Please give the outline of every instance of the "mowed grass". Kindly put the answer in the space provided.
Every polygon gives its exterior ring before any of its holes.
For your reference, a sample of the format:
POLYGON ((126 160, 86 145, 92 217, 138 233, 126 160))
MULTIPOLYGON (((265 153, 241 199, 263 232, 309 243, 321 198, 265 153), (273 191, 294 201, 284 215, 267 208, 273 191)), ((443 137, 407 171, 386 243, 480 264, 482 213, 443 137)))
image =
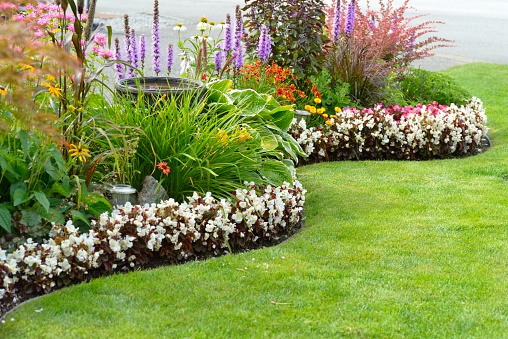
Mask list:
POLYGON ((324 338, 347 337, 388 338, 508 338, 508 141, 506 137, 508 97, 508 65, 472 64, 448 70, 461 84, 485 102, 494 146, 484 154, 469 158, 420 162, 339 162, 306 166, 298 169, 299 178, 307 189, 306 222, 302 231, 283 244, 274 247, 182 265, 107 277, 67 288, 27 303, 9 315, 0 331, 0 338, 324 338))

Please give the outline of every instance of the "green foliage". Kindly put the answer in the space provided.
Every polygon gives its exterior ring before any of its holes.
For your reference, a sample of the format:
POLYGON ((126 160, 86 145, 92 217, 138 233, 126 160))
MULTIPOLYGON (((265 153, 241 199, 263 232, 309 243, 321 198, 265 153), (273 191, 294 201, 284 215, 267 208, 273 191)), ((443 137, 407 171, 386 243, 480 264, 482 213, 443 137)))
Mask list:
POLYGON ((400 84, 404 96, 410 103, 429 103, 435 101, 441 104, 450 105, 452 102, 458 105, 463 104, 471 97, 470 93, 455 82, 451 76, 441 73, 420 69, 410 69, 405 75, 400 84))
POLYGON ((340 79, 332 79, 330 74, 325 68, 318 74, 310 77, 311 83, 313 83, 321 95, 322 95, 321 100, 322 107, 325 107, 327 112, 333 112, 335 107, 343 108, 343 107, 356 105, 351 100, 349 96, 350 92, 350 84, 345 82, 341 82, 340 79))
POLYGON ((323 48, 329 41, 328 37, 324 34, 325 22, 324 2, 320 0, 286 1, 264 0, 246 0, 243 10, 246 16, 245 27, 249 31, 248 44, 248 52, 255 55, 261 25, 266 25, 272 41, 272 54, 271 59, 281 66, 291 68, 299 78, 305 78, 320 71, 324 57, 323 48))
POLYGON ((0 235, 7 234, 38 239, 43 238, 47 235, 52 223, 63 223, 69 218, 86 229, 90 224, 89 218, 100 214, 111 209, 110 203, 98 193, 90 192, 81 177, 68 175, 68 165, 65 161, 57 145, 46 137, 21 130, 13 130, 11 134, 0 138, 0 211, 0 235))
POLYGON ((198 101, 193 99, 193 94, 182 97, 178 104, 173 100, 162 100, 152 106, 147 106, 141 93, 135 105, 127 105, 124 99, 118 98, 114 103, 103 110, 104 117, 111 120, 115 125, 136 127, 125 130, 126 135, 120 138, 111 138, 112 147, 123 147, 125 140, 136 138, 136 148, 121 161, 115 164, 115 171, 121 171, 124 167, 136 169, 134 171, 126 170, 128 183, 139 189, 142 181, 146 176, 151 174, 158 180, 172 198, 181 201, 195 191, 203 193, 210 192, 215 196, 228 197, 244 181, 252 181, 260 185, 268 184, 279 185, 284 181, 291 182, 291 174, 285 154, 297 159, 299 146, 286 132, 293 117, 289 106, 281 106, 270 96, 263 96, 252 90, 240 90, 227 92, 231 85, 231 81, 224 80, 210 84, 208 98, 198 101), (170 169, 170 173, 165 174, 156 166, 164 161, 170 169))

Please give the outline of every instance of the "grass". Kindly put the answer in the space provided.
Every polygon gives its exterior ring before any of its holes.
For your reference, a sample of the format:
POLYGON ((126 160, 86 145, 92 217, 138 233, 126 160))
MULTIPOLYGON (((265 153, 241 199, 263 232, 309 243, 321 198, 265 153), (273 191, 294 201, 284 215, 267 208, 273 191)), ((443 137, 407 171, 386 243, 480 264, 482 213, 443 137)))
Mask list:
POLYGON ((320 338, 343 337, 394 338, 506 337, 508 332, 508 268, 508 146, 507 136, 503 132, 508 126, 505 110, 508 105, 508 65, 472 64, 451 69, 446 72, 485 102, 494 146, 486 153, 470 158, 422 162, 338 162, 307 166, 299 169, 299 178, 307 189, 306 224, 303 230, 288 241, 275 247, 188 264, 106 277, 65 289, 27 303, 9 315, 5 325, 0 326, 0 337, 11 338, 260 338, 320 338))

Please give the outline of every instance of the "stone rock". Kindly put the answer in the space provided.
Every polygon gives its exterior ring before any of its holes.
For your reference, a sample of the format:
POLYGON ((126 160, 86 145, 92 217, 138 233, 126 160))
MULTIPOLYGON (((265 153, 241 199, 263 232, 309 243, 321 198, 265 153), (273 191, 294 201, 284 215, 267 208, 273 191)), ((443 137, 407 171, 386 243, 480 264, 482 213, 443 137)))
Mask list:
POLYGON ((142 183, 142 187, 138 195, 138 203, 142 206, 146 204, 158 203, 162 200, 168 199, 167 193, 163 187, 159 185, 159 183, 154 177, 150 176, 146 176, 142 183))

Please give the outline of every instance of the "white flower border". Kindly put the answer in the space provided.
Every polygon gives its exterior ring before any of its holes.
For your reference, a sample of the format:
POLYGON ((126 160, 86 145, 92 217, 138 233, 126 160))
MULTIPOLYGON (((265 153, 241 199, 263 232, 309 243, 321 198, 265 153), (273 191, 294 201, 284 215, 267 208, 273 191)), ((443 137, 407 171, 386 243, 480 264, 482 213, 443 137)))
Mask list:
POLYGON ((330 126, 308 128, 304 119, 294 119, 289 131, 309 157, 305 162, 317 161, 344 159, 427 159, 452 155, 459 155, 471 153, 477 151, 482 137, 487 135, 488 129, 486 125, 487 119, 482 101, 474 96, 467 104, 459 107, 452 103, 446 110, 438 109, 433 105, 424 105, 419 109, 411 108, 409 114, 403 114, 399 121, 392 115, 387 113, 387 109, 381 106, 376 106, 368 113, 363 113, 355 109, 346 109, 335 114, 336 118, 330 119, 330 126))
POLYGON ((196 193, 185 202, 180 204, 172 199, 148 206, 126 204, 100 216, 88 233, 82 233, 69 221, 64 225, 54 225, 49 240, 42 244, 35 243, 30 239, 11 253, 7 254, 5 250, 0 250, 0 300, 16 300, 17 289, 32 286, 34 292, 49 292, 64 280, 80 281, 85 280, 89 270, 101 268, 108 272, 122 265, 133 268, 143 263, 133 253, 132 248, 139 248, 154 253, 159 251, 165 240, 166 249, 173 253, 177 261, 186 259, 195 253, 193 246, 211 250, 205 254, 219 254, 231 252, 230 241, 251 244, 260 243, 261 238, 265 240, 276 240, 280 235, 287 234, 301 221, 306 191, 295 178, 292 186, 287 183, 278 187, 269 186, 259 189, 252 183, 246 183, 246 188, 235 190, 236 202, 214 199, 209 192, 204 197, 196 193), (181 241, 185 238, 191 242, 181 241))

